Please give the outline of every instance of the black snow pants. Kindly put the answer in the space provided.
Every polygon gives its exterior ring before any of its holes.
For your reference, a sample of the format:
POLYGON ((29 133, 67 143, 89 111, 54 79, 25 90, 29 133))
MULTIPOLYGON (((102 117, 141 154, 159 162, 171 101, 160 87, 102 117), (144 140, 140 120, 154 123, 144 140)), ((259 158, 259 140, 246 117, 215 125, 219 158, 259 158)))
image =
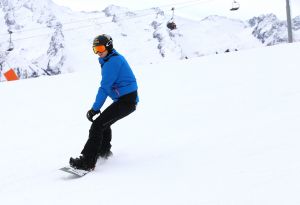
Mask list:
POLYGON ((135 111, 136 107, 137 91, 133 92, 125 95, 119 98, 118 101, 114 102, 109 106, 101 113, 99 117, 94 120, 89 131, 89 137, 81 153, 83 155, 91 159, 95 159, 99 155, 105 154, 110 151, 111 145, 112 133, 111 129, 111 125, 117 121, 125 117, 135 111))

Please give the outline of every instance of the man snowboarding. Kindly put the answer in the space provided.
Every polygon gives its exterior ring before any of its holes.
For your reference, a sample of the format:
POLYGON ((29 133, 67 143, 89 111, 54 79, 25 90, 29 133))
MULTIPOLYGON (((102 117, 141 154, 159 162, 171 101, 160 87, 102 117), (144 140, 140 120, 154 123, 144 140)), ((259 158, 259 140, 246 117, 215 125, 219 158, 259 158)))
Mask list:
POLYGON ((79 157, 75 159, 71 157, 69 163, 72 168, 89 171, 94 170, 98 157, 107 158, 112 154, 111 149, 111 140, 112 136, 111 125, 122 118, 130 114, 136 110, 136 106, 138 102, 138 95, 137 90, 138 88, 135 76, 125 58, 113 48, 113 40, 109 35, 103 34, 96 37, 93 42, 93 52, 99 56, 98 60, 101 66, 101 72, 102 78, 95 101, 91 109, 87 112, 86 116, 92 123, 89 132, 89 137, 79 157), (108 96, 113 100, 113 103, 102 112, 99 112, 108 96), (95 120, 92 118, 98 114, 95 120))

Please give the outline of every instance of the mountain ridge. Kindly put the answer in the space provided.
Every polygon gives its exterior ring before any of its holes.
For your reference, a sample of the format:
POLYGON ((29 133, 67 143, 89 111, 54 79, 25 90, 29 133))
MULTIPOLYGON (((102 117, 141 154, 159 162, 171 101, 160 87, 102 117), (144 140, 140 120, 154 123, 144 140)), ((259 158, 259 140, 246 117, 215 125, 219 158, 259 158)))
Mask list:
MULTIPOLYGON (((2 74, 11 67, 23 79, 47 75, 54 75, 76 71, 79 64, 83 64, 94 57, 90 51, 92 38, 100 33, 107 33, 113 36, 114 43, 119 50, 127 56, 130 62, 136 65, 141 64, 157 63, 165 60, 184 59, 203 56, 228 51, 233 51, 263 46, 268 46, 286 42, 287 40, 286 24, 278 19, 274 14, 263 15, 244 21, 215 15, 206 17, 200 21, 193 21, 175 15, 174 21, 177 25, 177 29, 171 30, 165 27, 172 17, 159 7, 135 11, 131 11, 127 8, 111 5, 101 11, 87 12, 76 12, 64 7, 57 5, 50 0, 43 1, 31 0, 22 1, 12 0, 0 0, 0 24, 1 28, 0 35, 0 81, 6 81, 2 74), (11 52, 7 51, 9 47, 9 37, 7 30, 12 31, 12 42, 14 48, 11 52)), ((294 41, 300 41, 300 16, 293 19, 294 41)))

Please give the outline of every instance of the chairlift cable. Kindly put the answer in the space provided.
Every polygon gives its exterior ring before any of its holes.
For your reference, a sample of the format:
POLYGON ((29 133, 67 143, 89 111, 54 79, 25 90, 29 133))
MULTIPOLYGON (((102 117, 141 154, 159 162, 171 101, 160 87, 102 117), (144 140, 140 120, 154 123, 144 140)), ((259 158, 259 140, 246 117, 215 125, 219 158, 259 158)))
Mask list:
MULTIPOLYGON (((177 7, 176 6, 176 10, 184 9, 184 8, 192 6, 199 4, 199 3, 194 2, 194 3, 189 4, 177 7)), ((202 1, 201 4, 207 3, 210 2, 217 1, 215 0, 205 0, 207 1, 202 1)))
MULTIPOLYGON (((14 40, 14 42, 17 41, 29 39, 49 35, 49 32, 42 34, 40 34, 23 38, 19 38, 14 40)), ((142 14, 144 15, 139 15, 124 19, 120 19, 119 21, 125 21, 134 19, 138 18, 155 14, 155 12, 150 12, 152 13, 142 14)), ((77 30, 81 29, 95 26, 95 24, 91 24, 93 25, 82 26, 66 29, 61 29, 64 31, 70 31, 77 30)), ((36 30, 41 29, 47 29, 44 27, 39 28, 24 30, 23 30, 17 33, 22 33, 26 31, 36 30)), ((110 21, 98 23, 97 25, 102 25, 106 24, 113 23, 111 20, 110 21)), ((203 0, 197 0, 195 1, 188 1, 191 2, 198 2, 197 4, 204 3, 203 0)), ((187 5, 180 7, 179 8, 179 9, 195 5, 195 4, 191 4, 193 5, 187 5)), ((92 19, 100 19, 105 17, 99 17, 97 18, 91 18, 87 19, 90 21, 92 19)), ((78 21, 75 21, 67 23, 67 24, 79 22, 81 21, 85 21, 86 20, 82 20, 78 21)), ((139 10, 137 11, 151 10, 149 9, 144 9, 143 10, 139 10)), ((171 4, 173 5, 182 4, 184 3, 178 3, 176 4, 171 4)), ((205 2, 211 1, 215 1, 213 0, 206 0, 205 2)), ((170 3, 169 5, 162 6, 165 7, 171 5, 170 3)), ((184 2, 185 5, 188 2, 184 2)), ((62 24, 65 25, 67 25, 66 24, 62 24)), ((0 34, 0 35, 4 35, 2 34, 0 34)), ((4 42, 6 41, 1 41, 4 42)), ((160 6, 159 8, 161 8, 160 6)), ((153 9, 152 7, 151 9, 153 9)), ((107 18, 106 16, 105 18, 107 18)))
MULTIPOLYGON (((201 3, 205 3, 208 1, 215 1, 213 0, 193 0, 191 1, 187 1, 178 3, 170 4, 163 5, 158 7, 159 8, 163 8, 173 6, 174 8, 174 5, 179 5, 193 3, 197 3, 197 4, 201 3)), ((104 19, 108 17, 106 16, 103 16, 99 17, 94 17, 83 19, 66 22, 62 22, 60 23, 64 26, 65 25, 71 24, 88 21, 95 20, 104 19)), ((17 33, 21 33, 31 31, 46 29, 49 29, 46 27, 36 27, 38 28, 26 29, 18 31, 14 31, 17 33)), ((140 12, 144 11, 151 10, 156 7, 152 7, 150 8, 137 10, 129 11, 130 12, 140 12)), ((121 12, 119 13, 114 14, 116 15, 120 15, 128 13, 126 12, 121 12)), ((0 33, 0 36, 5 35, 7 35, 7 33, 0 33)), ((177 7, 180 8, 184 8, 182 7, 177 7)), ((189 6, 188 4, 187 6, 189 6)), ((186 7, 185 5, 184 7, 186 7)), ((151 15, 150 13, 149 15, 151 15)))
MULTIPOLYGON (((92 24, 90 25, 82 26, 71 28, 65 29, 61 29, 66 32, 71 31, 82 29, 90 27, 94 27, 95 25, 96 24, 92 24)), ((45 36, 49 35, 49 32, 47 32, 47 33, 35 35, 34 36, 30 36, 22 38, 15 39, 14 41, 26 40, 27 39, 35 38, 43 36, 45 36)), ((150 13, 142 15, 131 17, 132 18, 121 19, 118 21, 125 21, 133 19, 142 17, 150 15, 151 15, 155 14, 153 13, 148 14, 150 13)), ((110 21, 98 23, 97 25, 101 25, 113 23, 111 20, 110 21)), ((4 40, 3 42, 5 42, 4 40)))

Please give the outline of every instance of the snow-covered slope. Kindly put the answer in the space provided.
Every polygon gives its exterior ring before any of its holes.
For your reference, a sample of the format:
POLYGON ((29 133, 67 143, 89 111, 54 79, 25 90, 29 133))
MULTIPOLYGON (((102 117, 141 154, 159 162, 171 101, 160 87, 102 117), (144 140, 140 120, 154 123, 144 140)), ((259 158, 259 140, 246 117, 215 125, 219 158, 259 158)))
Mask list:
MULTIPOLYGON (((197 57, 217 53, 222 53, 226 50, 232 51, 277 44, 286 41, 286 25, 273 15, 267 15, 254 18, 248 22, 217 16, 210 16, 200 21, 195 21, 175 16, 175 20, 178 29, 170 30, 165 26, 171 18, 169 8, 154 8, 136 11, 130 11, 129 9, 112 5, 102 11, 88 12, 74 12, 67 8, 55 5, 51 0, 0 0, 0 82, 5 80, 2 74, 10 68, 14 69, 21 78, 29 78, 44 75, 52 75, 81 70, 87 70, 95 65, 87 64, 95 57, 90 48, 93 38, 100 33, 107 33, 113 36, 115 46, 120 52, 125 54, 132 64, 139 65, 197 57), (5 51, 10 47, 8 30, 12 31, 12 41, 15 49, 10 52, 5 51)), ((296 41, 300 40, 299 17, 293 20, 295 36, 296 41)))
POLYGON ((87 137, 90 124, 84 115, 93 102, 99 82, 99 69, 97 64, 89 71, 35 79, 3 83, 0 87, 1 98, 0 115, 0 154, 1 158, 0 185, 0 203, 7 205, 29 204, 34 205, 94 204, 127 205, 163 205, 202 204, 217 205, 221 204, 266 205, 299 204, 300 181, 299 138, 300 106, 299 61, 300 45, 295 43, 244 51, 151 65, 135 66, 134 69, 139 83, 140 103, 136 112, 113 125, 113 148, 114 156, 106 162, 99 162, 95 171, 80 179, 76 179, 57 169, 68 163, 68 157, 78 155, 87 137))

